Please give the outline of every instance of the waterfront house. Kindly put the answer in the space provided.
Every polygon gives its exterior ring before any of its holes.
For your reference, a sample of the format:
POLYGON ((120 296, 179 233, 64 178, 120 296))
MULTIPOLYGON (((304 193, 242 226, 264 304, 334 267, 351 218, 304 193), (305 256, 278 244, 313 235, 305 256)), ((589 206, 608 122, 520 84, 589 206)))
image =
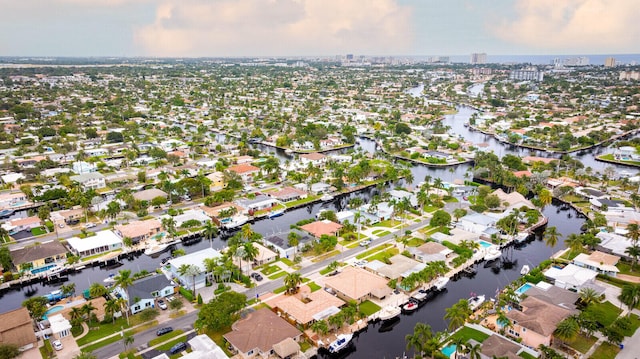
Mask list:
POLYGON ((67 239, 67 243, 73 253, 82 257, 90 256, 115 250, 122 248, 123 243, 120 237, 110 230, 96 231, 94 236, 90 236, 85 238, 73 237, 67 239))
POLYGON ((154 236, 159 234, 162 230, 162 225, 160 221, 156 219, 147 219, 149 220, 135 221, 125 224, 116 225, 113 231, 123 239, 127 237, 131 239, 133 243, 136 243, 147 240, 154 236))
MULTIPOLYGON (((198 208, 187 210, 182 213, 172 217, 174 221, 176 228, 180 228, 185 222, 194 221, 198 221, 200 226, 204 225, 212 219, 203 210, 198 208)), ((160 218, 170 218, 166 215, 160 218)))
POLYGON ((326 278, 324 284, 326 288, 337 295, 341 299, 347 302, 354 300, 359 303, 372 298, 383 299, 391 293, 391 289, 387 285, 387 280, 375 274, 359 268, 349 266, 344 268, 341 272, 334 276, 326 278))
POLYGON ((97 172, 97 166, 94 164, 82 161, 75 161, 77 162, 73 162, 72 167, 73 172, 79 175, 82 174, 88 173, 97 172))
POLYGON ((417 196, 414 194, 410 192, 402 190, 398 190, 394 189, 389 191, 388 192, 391 198, 396 200, 396 202, 400 202, 406 198, 408 199, 412 207, 415 208, 418 206, 417 196))
POLYGON ((502 204, 506 203, 506 211, 509 211, 513 209, 519 209, 523 207, 527 207, 531 209, 535 209, 536 207, 520 193, 516 191, 507 194, 501 189, 496 189, 492 194, 496 195, 500 199, 500 203, 502 204))
POLYGON ((193 288, 195 281, 195 289, 203 288, 206 284, 206 268, 203 261, 208 258, 218 258, 222 257, 219 251, 212 248, 207 248, 202 250, 182 256, 172 259, 168 262, 170 275, 179 281, 184 286, 189 289, 193 288), (180 268, 184 265, 194 265, 198 268, 200 273, 194 277, 189 275, 184 275, 180 274, 180 268))
POLYGON ((95 190, 100 189, 106 187, 105 177, 101 173, 95 172, 91 172, 89 173, 84 173, 79 175, 71 176, 69 180, 79 183, 85 191, 91 190, 91 189, 95 190))
MULTIPOLYGON (((426 265, 411 258, 406 257, 401 254, 397 254, 387 260, 391 264, 384 264, 383 266, 379 266, 375 271, 375 273, 389 280, 400 280, 408 276, 413 273, 417 273, 426 268, 426 265)), ((411 288, 404 288, 410 291, 411 288)))
POLYGON ((587 268, 607 276, 615 277, 619 271, 619 270, 616 266, 620 258, 618 256, 598 251, 595 251, 589 254, 582 253, 575 257, 572 262, 577 266, 587 268))
POLYGON ((520 345, 500 335, 494 334, 483 341, 481 345, 482 345, 480 352, 482 354, 482 358, 500 358, 517 359, 522 358, 517 354, 523 351, 523 347, 520 345))
POLYGON ((389 204, 388 202, 380 202, 374 208, 370 203, 362 206, 358 209, 362 217, 361 221, 364 223, 369 222, 370 224, 374 224, 382 221, 389 220, 394 212, 393 208, 389 204))
POLYGON ((609 195, 603 192, 593 188, 583 187, 576 187, 575 190, 575 194, 582 196, 588 199, 610 199, 609 195))
POLYGON ((56 315, 49 316, 47 320, 49 321, 51 333, 55 339, 60 339, 71 335, 71 331, 72 325, 71 327, 70 321, 61 314, 54 314, 56 315))
POLYGON ((262 245, 260 243, 254 242, 253 245, 259 251, 253 262, 253 265, 258 266, 272 262, 277 259, 278 255, 277 253, 262 245))
POLYGON ((454 253, 451 249, 437 242, 430 241, 418 247, 411 247, 407 250, 413 255, 415 259, 424 263, 427 263, 439 261, 446 261, 452 257, 454 253))
POLYGON ((595 279, 598 273, 595 271, 572 264, 569 264, 561 268, 554 266, 551 267, 542 274, 553 281, 554 285, 564 289, 570 289, 578 291, 584 287, 593 287, 595 284, 595 279))
POLYGON ((232 331, 225 334, 223 336, 237 354, 239 358, 267 358, 275 354, 274 346, 288 339, 297 343, 302 336, 302 332, 270 310, 266 308, 261 308, 249 314, 244 318, 239 320, 232 325, 232 331))
POLYGON ((267 246, 273 247, 274 250, 278 252, 279 256, 283 258, 291 258, 307 244, 309 244, 315 239, 305 232, 293 229, 292 231, 281 233, 276 233, 263 237, 263 243, 267 246), (291 246, 289 242, 289 233, 296 233, 298 238, 298 245, 295 247, 291 246))
POLYGON ((287 202, 294 201, 307 198, 307 192, 296 188, 290 187, 286 187, 278 191, 268 193, 269 196, 281 202, 287 202))
POLYGON ((243 208, 249 212, 263 210, 268 209, 278 204, 278 200, 277 200, 266 195, 261 194, 256 196, 252 199, 245 198, 241 198, 236 200, 236 204, 243 208))
POLYGON ((618 256, 626 258, 628 260, 632 260, 625 252, 627 248, 632 246, 633 244, 632 240, 629 238, 620 234, 607 232, 600 232, 595 236, 601 240, 601 241, 597 248, 600 251, 617 255, 618 256))
POLYGON ((42 227, 42 220, 37 216, 31 216, 33 217, 18 218, 12 219, 2 223, 1 227, 7 231, 8 233, 12 235, 22 231, 30 231, 33 229, 42 227))
POLYGON ((299 155, 300 163, 300 167, 305 168, 310 164, 314 167, 322 167, 327 161, 327 157, 324 155, 320 153, 310 153, 308 154, 301 154, 299 155))
POLYGON ((145 201, 150 202, 155 198, 160 197, 165 198, 169 197, 167 193, 161 190, 154 188, 145 190, 133 193, 132 195, 135 200, 141 201, 145 201))
POLYGON ((321 221, 317 221, 303 225, 300 228, 305 231, 317 238, 319 238, 324 235, 328 235, 337 236, 338 232, 343 226, 340 224, 327 220, 323 220, 321 221))
POLYGON ((248 182, 252 180, 252 178, 260 172, 260 168, 249 164, 243 163, 245 164, 240 164, 231 166, 227 168, 228 171, 233 172, 237 174, 242 178, 243 182, 248 182))
POLYGON ((306 327, 313 322, 325 319, 330 316, 338 313, 345 302, 323 290, 318 290, 313 292, 301 290, 300 294, 293 296, 281 296, 269 302, 274 311, 287 320, 306 327))
POLYGON ((127 300, 127 304, 132 314, 135 314, 147 308, 154 308, 156 300, 176 293, 176 289, 173 283, 167 279, 165 275, 161 274, 156 274, 135 281, 127 289, 129 297, 127 297, 127 292, 118 288, 116 290, 120 296, 127 300))
POLYGON ((477 213, 472 213, 460 218, 457 224, 458 227, 464 230, 472 233, 479 234, 483 233, 487 228, 495 226, 496 222, 495 218, 483 214, 477 213))
POLYGON ((12 192, 8 193, 4 193, 0 194, 0 209, 3 209, 29 203, 26 194, 19 192, 12 192))
POLYGON ((12 261, 15 267, 20 269, 25 268, 29 268, 33 271, 43 270, 53 266, 57 263, 62 263, 66 261, 66 257, 67 251, 66 247, 57 240, 52 240, 41 243, 34 243, 34 244, 19 248, 14 248, 10 250, 12 261))
POLYGON ((33 328, 33 322, 27 309, 21 306, 20 308, 0 314, 0 344, 5 345, 15 345, 22 351, 28 350, 37 346, 37 340, 33 328))

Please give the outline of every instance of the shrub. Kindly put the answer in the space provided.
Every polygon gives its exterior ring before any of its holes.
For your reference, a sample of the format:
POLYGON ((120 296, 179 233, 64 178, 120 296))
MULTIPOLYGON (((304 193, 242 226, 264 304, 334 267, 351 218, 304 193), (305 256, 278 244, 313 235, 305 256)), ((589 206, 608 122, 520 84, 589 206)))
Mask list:
POLYGON ((191 291, 186 289, 180 286, 179 293, 189 301, 192 302, 193 300, 193 295, 191 291))
POLYGON ((197 303, 201 305, 202 303, 203 305, 203 299, 201 295, 202 294, 198 294, 197 299, 197 303))

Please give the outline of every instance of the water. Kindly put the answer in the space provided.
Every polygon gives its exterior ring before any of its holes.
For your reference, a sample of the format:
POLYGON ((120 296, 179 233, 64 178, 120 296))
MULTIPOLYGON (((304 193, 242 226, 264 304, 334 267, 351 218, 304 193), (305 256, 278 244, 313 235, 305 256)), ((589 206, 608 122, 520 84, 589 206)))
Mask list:
POLYGON ((532 284, 529 283, 525 283, 515 291, 516 294, 521 295, 523 294, 532 287, 532 284))
POLYGON ((483 240, 478 241, 483 248, 488 248, 492 246, 492 244, 483 240))
POLYGON ((63 306, 55 306, 46 311, 44 316, 42 317, 45 319, 47 319, 49 315, 53 314, 62 310, 66 307, 63 306))
POLYGON ((457 347, 454 343, 443 348, 441 351, 444 354, 448 357, 449 357, 455 352, 457 347))

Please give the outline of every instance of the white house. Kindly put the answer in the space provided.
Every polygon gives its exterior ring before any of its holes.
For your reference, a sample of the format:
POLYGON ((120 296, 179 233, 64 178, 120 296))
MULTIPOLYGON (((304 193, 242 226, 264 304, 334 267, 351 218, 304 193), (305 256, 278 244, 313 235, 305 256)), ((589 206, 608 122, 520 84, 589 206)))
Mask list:
POLYGON ((207 248, 202 250, 173 259, 168 262, 169 266, 169 270, 173 278, 175 278, 184 286, 188 288, 193 288, 194 280, 196 289, 204 287, 206 284, 206 268, 203 261, 208 258, 218 258, 222 257, 219 251, 212 248, 207 248), (198 268, 200 273, 194 277, 189 275, 180 275, 180 268, 184 265, 194 265, 198 268))
POLYGON ((77 161, 72 164, 72 170, 77 174, 82 174, 96 172, 98 167, 94 164, 83 161, 77 161))
POLYGON ((301 167, 306 167, 310 164, 315 167, 319 167, 324 165, 327 161, 327 156, 324 155, 320 153, 311 153, 307 154, 303 154, 299 155, 300 163, 301 167))
POLYGON ((560 288, 567 289, 579 290, 583 287, 589 284, 595 284, 595 279, 598 273, 590 269, 580 267, 573 264, 569 264, 562 268, 552 267, 543 273, 546 277, 554 280, 554 284, 560 288))
POLYGON ((114 250, 121 248, 123 243, 121 238, 112 231, 110 230, 102 230, 104 231, 95 232, 94 236, 84 238, 74 237, 68 238, 67 242, 72 252, 82 257, 89 256, 114 250))
POLYGON ((457 225, 457 227, 469 232, 479 234, 483 233, 486 229, 496 225, 496 219, 486 215, 478 213, 472 213, 474 214, 469 214, 461 218, 460 219, 457 225))
POLYGON ((620 258, 618 256, 598 251, 595 251, 590 254, 581 253, 573 259, 573 264, 582 267, 590 269, 602 274, 615 277, 619 271, 619 270, 616 266, 620 258))
POLYGON ((135 314, 147 308, 154 308, 155 306, 156 299, 165 297, 175 293, 175 287, 173 283, 166 278, 166 276, 158 274, 136 280, 132 285, 128 287, 126 292, 120 289, 116 289, 121 296, 127 300, 129 308, 132 314, 135 314))
POLYGON ((266 195, 258 195, 251 199, 246 199, 244 198, 236 200, 236 203, 240 206, 244 208, 248 211, 256 211, 270 208, 277 204, 279 201, 266 195))
POLYGON ((69 178, 73 181, 78 182, 82 186, 85 191, 93 189, 95 190, 106 187, 105 177, 101 173, 95 172, 90 173, 85 173, 78 175, 72 176, 69 178))
POLYGON ((190 209, 192 210, 187 210, 181 214, 172 217, 175 222, 176 229, 177 228, 181 227, 183 223, 194 220, 198 221, 202 225, 203 225, 212 220, 203 210, 199 209, 190 209))

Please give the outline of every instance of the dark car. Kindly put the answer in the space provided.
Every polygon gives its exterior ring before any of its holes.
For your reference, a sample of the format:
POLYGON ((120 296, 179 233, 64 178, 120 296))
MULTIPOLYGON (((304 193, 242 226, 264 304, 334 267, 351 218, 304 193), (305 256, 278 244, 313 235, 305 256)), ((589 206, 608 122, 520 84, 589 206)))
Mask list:
POLYGON ((256 280, 257 281, 262 281, 263 279, 263 278, 259 273, 255 272, 250 275, 250 276, 256 280))
POLYGON ((163 327, 165 328, 158 329, 156 333, 158 337, 159 336, 160 336, 168 333, 173 331, 173 328, 171 327, 163 327))
POLYGON ((181 352, 187 349, 187 345, 185 342, 181 342, 176 344, 169 350, 169 352, 172 356, 173 355, 181 352))

